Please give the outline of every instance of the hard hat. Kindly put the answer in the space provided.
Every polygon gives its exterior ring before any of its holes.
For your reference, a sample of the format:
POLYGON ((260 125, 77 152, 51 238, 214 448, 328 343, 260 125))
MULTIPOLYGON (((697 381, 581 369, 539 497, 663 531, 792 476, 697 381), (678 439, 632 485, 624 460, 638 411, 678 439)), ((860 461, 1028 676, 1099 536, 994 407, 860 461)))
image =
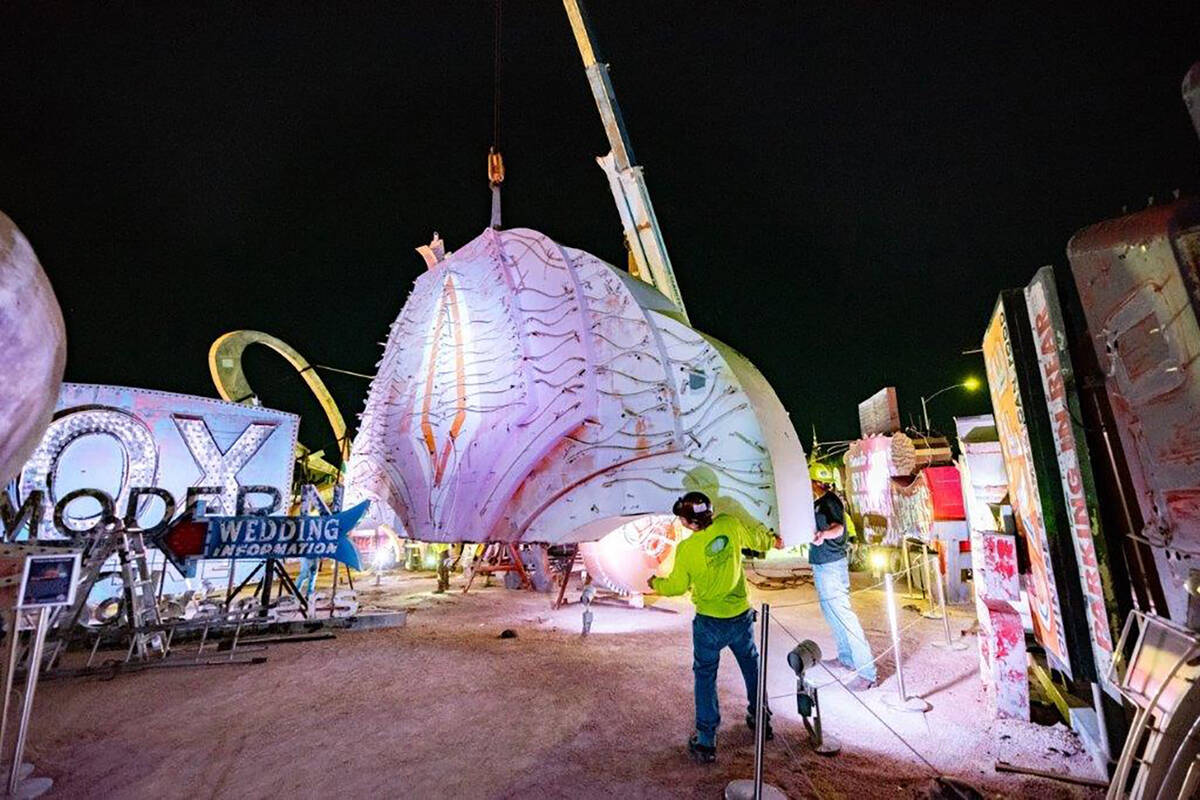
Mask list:
POLYGON ((809 471, 811 480, 826 484, 834 484, 836 479, 834 468, 824 463, 816 462, 810 465, 809 471))
POLYGON ((687 522, 705 527, 711 524, 713 516, 712 504, 708 497, 700 492, 693 491, 687 493, 676 500, 673 507, 673 513, 687 522))

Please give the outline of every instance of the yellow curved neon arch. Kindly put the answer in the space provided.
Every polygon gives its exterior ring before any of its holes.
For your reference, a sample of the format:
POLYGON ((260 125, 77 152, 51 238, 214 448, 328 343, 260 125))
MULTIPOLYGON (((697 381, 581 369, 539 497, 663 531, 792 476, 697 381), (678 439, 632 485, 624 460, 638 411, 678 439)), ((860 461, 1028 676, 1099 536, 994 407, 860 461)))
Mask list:
MULTIPOLYGON (((264 345, 280 355, 294 367, 309 387, 324 411, 338 442, 343 465, 349 454, 349 444, 344 419, 333 398, 315 369, 299 352, 283 341, 264 332, 251 330, 238 330, 223 334, 214 341, 209 352, 209 364, 211 376, 220 396, 229 402, 246 403, 255 396, 242 367, 242 357, 246 348, 254 344, 264 345)), ((297 445, 298 455, 305 458, 310 467, 335 474, 339 471, 320 458, 318 453, 310 454, 297 445)))

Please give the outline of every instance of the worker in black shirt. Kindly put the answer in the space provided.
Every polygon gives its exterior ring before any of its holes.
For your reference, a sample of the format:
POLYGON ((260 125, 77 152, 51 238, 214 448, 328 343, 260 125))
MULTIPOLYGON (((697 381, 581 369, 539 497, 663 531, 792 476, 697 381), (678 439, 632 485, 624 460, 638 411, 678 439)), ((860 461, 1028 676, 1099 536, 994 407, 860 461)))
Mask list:
POLYGON ((809 559, 822 612, 834 635, 838 661, 847 668, 855 671, 855 677, 847 684, 848 688, 858 691, 868 689, 875 685, 877 675, 870 648, 860 623, 850 604, 849 595, 850 589, 844 507, 842 501, 814 474, 812 481, 816 522, 816 533, 809 551, 809 559))

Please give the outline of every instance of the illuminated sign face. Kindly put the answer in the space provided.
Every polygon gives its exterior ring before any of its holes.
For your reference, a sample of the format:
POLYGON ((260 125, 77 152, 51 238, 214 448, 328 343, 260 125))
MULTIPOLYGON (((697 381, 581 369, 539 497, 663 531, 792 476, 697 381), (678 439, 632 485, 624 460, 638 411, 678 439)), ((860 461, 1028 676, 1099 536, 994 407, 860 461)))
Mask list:
POLYGON ((899 532, 891 522, 893 515, 893 500, 891 476, 893 472, 891 436, 869 436, 852 443, 845 456, 848 477, 847 492, 851 505, 859 514, 880 517, 888 521, 884 541, 889 544, 898 541, 899 532))
POLYGON ((622 594, 645 592, 647 580, 655 574, 667 574, 676 545, 692 532, 678 524, 674 515, 643 515, 622 524, 597 541, 580 545, 580 552, 589 575, 602 586, 622 594))
MULTIPOLYGON (((298 417, 283 412, 192 396, 112 386, 63 384, 53 421, 20 475, 18 486, 22 501, 41 491, 44 503, 37 532, 38 538, 62 538, 54 525, 54 508, 74 490, 95 488, 113 498, 116 514, 124 516, 133 487, 158 487, 170 494, 181 509, 190 487, 217 486, 219 494, 205 496, 209 513, 234 514, 240 487, 269 486, 285 498, 290 496, 298 417)), ((84 531, 99 522, 100 503, 86 498, 59 507, 66 527, 84 531)), ((151 527, 163 517, 164 500, 149 495, 137 503, 136 522, 143 527, 151 527)), ((198 576, 223 581, 228 574, 228 562, 205 562, 198 576)), ((169 569, 167 591, 182 578, 169 569)), ((162 563, 161 554, 151 553, 152 567, 162 563)))
POLYGON ((596 541, 629 519, 664 513, 687 490, 705 491, 719 510, 733 509, 777 531, 789 545, 810 542, 814 526, 811 494, 804 454, 787 414, 763 377, 742 356, 676 320, 664 298, 591 254, 567 248, 532 230, 488 230, 419 277, 393 328, 369 394, 348 467, 347 502, 373 501, 369 524, 400 523, 407 536, 423 541, 521 541, 551 544, 596 541))
POLYGON ((1023 403, 1017 383, 1017 375, 1004 305, 999 302, 983 339, 983 351, 997 430, 1008 478, 1009 496, 1017 526, 1027 543, 1030 562, 1029 601, 1035 634, 1059 667, 1070 674, 1071 668, 1054 570, 1050 560, 1050 550, 1023 403))

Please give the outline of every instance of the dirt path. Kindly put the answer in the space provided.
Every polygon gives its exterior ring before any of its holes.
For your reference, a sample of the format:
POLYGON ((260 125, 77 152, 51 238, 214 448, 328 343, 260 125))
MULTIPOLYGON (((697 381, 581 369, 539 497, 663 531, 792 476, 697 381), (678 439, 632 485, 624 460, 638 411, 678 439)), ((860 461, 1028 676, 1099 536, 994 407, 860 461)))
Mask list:
MULTIPOLYGON (((56 784, 52 797, 158 798, 259 797, 508 798, 719 798, 727 781, 752 774, 753 740, 744 723, 744 691, 732 656, 726 652, 719 676, 723 722, 716 766, 694 765, 682 750, 692 723, 690 610, 685 602, 670 601, 651 611, 598 606, 593 633, 582 639, 578 605, 553 612, 546 597, 497 588, 435 597, 430 578, 407 576, 387 580, 390 596, 375 595, 376 605, 411 607, 405 629, 339 634, 336 640, 270 646, 266 664, 151 671, 114 678, 45 682, 39 692, 29 756, 56 784), (516 639, 497 639, 504 627, 517 631, 516 639)), ((828 759, 812 754, 791 698, 795 680, 784 659, 793 642, 778 628, 772 631, 769 683, 779 737, 767 747, 766 772, 791 797, 925 797, 932 773, 853 697, 835 685, 821 693, 828 728, 844 743, 842 754, 828 759)), ((1097 797, 1101 794, 1051 781, 994 773, 996 746, 984 708, 974 649, 948 654, 926 645, 941 623, 921 621, 906 632, 909 687, 926 695, 935 708, 926 716, 887 711, 880 699, 895 684, 890 665, 881 662, 882 687, 860 697, 941 771, 967 781, 991 796, 1054 798, 1097 797)), ((788 630, 832 648, 809 587, 756 594, 774 604, 776 617, 788 630)), ((855 603, 876 649, 884 647, 885 617, 878 593, 867 592, 855 603)), ((1052 729, 1030 730, 1006 741, 1004 754, 1043 758, 1052 729)), ((1054 754, 1040 764, 1083 770, 1084 756, 1054 754)), ((918 619, 906 611, 903 624, 918 619)))

